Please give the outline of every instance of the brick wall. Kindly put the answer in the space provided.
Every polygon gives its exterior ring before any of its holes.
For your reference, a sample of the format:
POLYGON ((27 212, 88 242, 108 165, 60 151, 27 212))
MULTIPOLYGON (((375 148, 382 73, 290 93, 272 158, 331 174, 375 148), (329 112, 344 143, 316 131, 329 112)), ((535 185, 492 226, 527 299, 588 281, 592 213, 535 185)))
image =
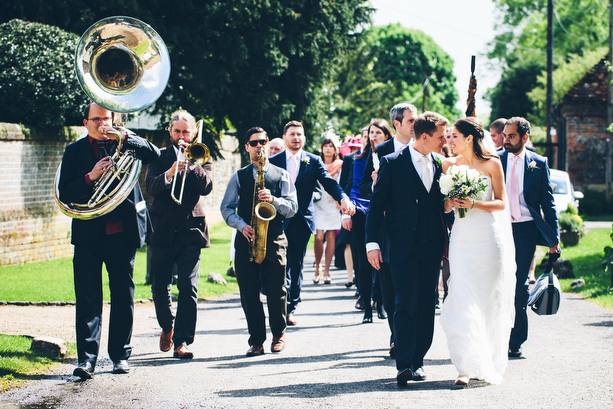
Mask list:
MULTIPOLYGON (((54 183, 55 173, 63 155, 65 146, 81 134, 84 128, 71 128, 64 130, 65 135, 30 135, 27 129, 23 131, 19 125, 0 123, 0 266, 29 263, 71 256, 73 251, 70 241, 71 219, 59 211, 54 198, 54 183)), ((236 153, 237 139, 227 136, 222 138, 220 146, 224 159, 215 161, 213 169, 214 187, 211 194, 201 199, 206 210, 208 223, 211 225, 221 221, 219 207, 230 176, 240 167, 240 155, 236 153)), ((145 165, 140 175, 142 188, 145 193, 143 182, 146 171, 145 165)))

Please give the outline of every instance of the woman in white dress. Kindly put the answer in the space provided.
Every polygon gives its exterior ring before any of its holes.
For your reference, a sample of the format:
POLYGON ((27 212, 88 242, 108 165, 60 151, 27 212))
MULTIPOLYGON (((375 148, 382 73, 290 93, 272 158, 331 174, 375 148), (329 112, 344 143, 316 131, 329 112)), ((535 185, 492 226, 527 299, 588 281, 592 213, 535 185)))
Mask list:
MULTIPOLYGON (((341 214, 340 209, 337 203, 322 187, 318 182, 317 186, 319 187, 314 194, 314 203, 315 209, 314 218, 316 233, 314 242, 315 262, 315 274, 312 281, 316 284, 320 283, 321 271, 321 260, 324 255, 324 234, 325 236, 325 253, 323 279, 325 284, 331 284, 330 271, 330 266, 335 250, 336 231, 341 229, 341 214)), ((321 144, 321 157, 330 176, 338 182, 340 179, 340 173, 342 166, 342 161, 339 157, 336 145, 332 139, 326 137, 321 144)))
POLYGON ((449 253, 450 276, 448 284, 449 292, 442 308, 440 321, 446 333, 451 359, 458 372, 457 385, 468 385, 470 378, 481 379, 493 384, 501 383, 508 359, 508 341, 514 320, 515 257, 513 240, 502 166, 491 142, 491 136, 485 143, 482 125, 477 118, 464 118, 455 122, 450 143, 454 153, 459 156, 446 159, 441 167, 444 173, 451 165, 465 165, 480 172, 487 189, 476 198, 450 199, 445 202, 446 211, 462 208, 467 209, 465 218, 461 218, 456 215, 450 238, 449 253))

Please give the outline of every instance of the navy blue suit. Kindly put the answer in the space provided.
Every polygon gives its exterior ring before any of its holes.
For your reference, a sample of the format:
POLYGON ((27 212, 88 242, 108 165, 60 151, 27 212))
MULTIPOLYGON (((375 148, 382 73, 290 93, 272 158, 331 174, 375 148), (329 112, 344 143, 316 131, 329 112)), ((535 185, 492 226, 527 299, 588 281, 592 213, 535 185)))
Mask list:
MULTIPOLYGON (((320 157, 302 150, 300 161, 300 167, 295 184, 298 201, 298 211, 293 218, 284 220, 284 227, 288 242, 287 261, 288 305, 287 314, 294 313, 296 306, 299 301, 302 278, 303 263, 308 242, 311 234, 315 234, 313 194, 317 182, 320 182, 326 192, 330 194, 340 204, 344 194, 340 186, 328 173, 320 157)), ((287 171, 286 150, 268 159, 270 163, 287 171)))
MULTIPOLYGON (((526 150, 524 167, 525 171, 523 182, 524 186, 523 193, 524 199, 534 221, 513 223, 513 232, 516 250, 517 278, 515 300, 515 323, 511 332, 510 343, 516 347, 521 346, 527 339, 528 331, 527 302, 529 294, 529 281, 528 276, 530 267, 537 245, 552 247, 558 244, 559 231, 547 159, 533 152, 526 150), (530 168, 531 161, 535 163, 536 167, 530 168)), ((499 151, 504 171, 506 176, 508 155, 507 151, 499 151)))
POLYGON ((443 219, 443 199, 438 182, 442 170, 431 153, 431 158, 436 168, 430 192, 426 190, 412 161, 409 146, 401 151, 385 156, 381 158, 377 181, 370 202, 366 223, 366 243, 378 242, 382 250, 383 261, 390 265, 391 275, 396 296, 395 301, 394 326, 396 367, 400 370, 408 368, 414 369, 423 366, 423 359, 431 345, 434 331, 435 301, 432 295, 437 285, 441 261, 446 243, 447 235, 443 219), (385 245, 382 246, 380 227, 383 223, 385 232, 385 245))
MULTIPOLYGON (((76 303, 76 324, 78 359, 79 364, 89 362, 95 367, 98 355, 100 342, 103 295, 101 270, 104 263, 108 272, 111 301, 108 350, 109 356, 113 361, 128 359, 131 353, 130 340, 132 335, 134 294, 133 270, 136 249, 142 246, 148 232, 152 229, 145 202, 139 184, 137 183, 126 199, 107 215, 88 220, 72 219, 72 243, 75 247, 73 260, 76 303), (107 219, 115 223, 121 222, 123 231, 107 235, 107 219)), ((59 187, 60 200, 65 203, 87 203, 92 194, 94 188, 86 183, 86 176, 98 161, 87 137, 83 137, 67 146, 62 160, 59 187)), ((133 134, 129 133, 124 146, 135 151, 137 156, 146 164, 158 158, 160 153, 158 149, 148 141, 133 134)))

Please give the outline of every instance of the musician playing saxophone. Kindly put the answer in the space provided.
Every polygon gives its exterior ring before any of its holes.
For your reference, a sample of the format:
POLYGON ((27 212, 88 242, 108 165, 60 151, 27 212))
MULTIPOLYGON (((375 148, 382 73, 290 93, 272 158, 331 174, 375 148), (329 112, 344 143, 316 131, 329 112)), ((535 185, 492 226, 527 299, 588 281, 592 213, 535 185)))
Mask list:
POLYGON ((269 323, 273 338, 271 345, 271 352, 280 352, 285 348, 286 310, 287 293, 285 286, 287 240, 284 233, 282 224, 283 218, 293 217, 298 207, 295 187, 288 172, 269 163, 268 159, 269 142, 267 133, 261 127, 253 127, 247 131, 245 138, 245 147, 251 163, 233 174, 228 184, 220 209, 225 222, 242 234, 237 234, 235 241, 235 270, 241 298, 241 302, 247 321, 249 335, 247 356, 256 356, 264 353, 264 342, 266 338, 265 316, 260 296, 260 289, 264 289, 267 299, 269 323), (251 225, 255 204, 259 202, 271 203, 277 214, 268 224, 265 259, 259 264, 250 260, 250 243, 261 230, 251 225), (263 175, 263 188, 255 192, 259 174, 260 168, 263 175), (263 155, 263 163, 259 162, 261 151, 263 155))

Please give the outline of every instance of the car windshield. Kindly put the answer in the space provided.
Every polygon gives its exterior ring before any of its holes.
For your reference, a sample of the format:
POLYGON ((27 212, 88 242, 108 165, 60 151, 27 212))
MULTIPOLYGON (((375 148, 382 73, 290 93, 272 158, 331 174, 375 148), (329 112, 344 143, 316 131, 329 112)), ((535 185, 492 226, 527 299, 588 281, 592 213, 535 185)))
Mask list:
POLYGON ((552 174, 551 176, 551 180, 554 193, 555 194, 567 194, 569 191, 567 184, 567 183, 564 177, 560 177, 552 174))

